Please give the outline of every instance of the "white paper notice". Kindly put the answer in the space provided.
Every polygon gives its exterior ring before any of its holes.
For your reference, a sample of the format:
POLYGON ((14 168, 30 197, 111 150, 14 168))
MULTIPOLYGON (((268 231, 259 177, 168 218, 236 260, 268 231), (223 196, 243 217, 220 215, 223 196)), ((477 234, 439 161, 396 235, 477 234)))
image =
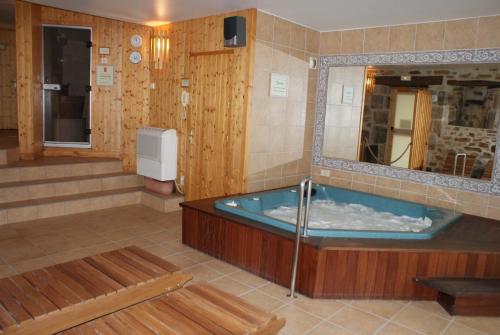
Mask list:
POLYGON ((96 70, 96 84, 100 86, 112 86, 114 82, 114 67, 109 65, 97 65, 96 70))
POLYGON ((271 73, 270 86, 270 96, 275 97, 287 97, 288 95, 288 84, 289 78, 287 75, 283 75, 274 73, 271 73))

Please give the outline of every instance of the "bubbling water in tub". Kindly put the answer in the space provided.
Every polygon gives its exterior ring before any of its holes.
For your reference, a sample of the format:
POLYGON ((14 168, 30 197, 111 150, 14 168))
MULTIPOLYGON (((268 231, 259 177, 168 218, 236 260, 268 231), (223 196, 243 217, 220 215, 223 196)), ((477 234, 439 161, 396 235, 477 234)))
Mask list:
MULTIPOLYGON (((427 217, 423 218, 416 218, 403 215, 399 216, 388 212, 379 212, 369 207, 359 204, 337 203, 332 200, 313 200, 311 204, 309 220, 309 228, 314 229, 327 229, 360 230, 392 231, 411 232, 419 232, 431 226, 433 221, 427 217)), ((264 211, 264 215, 294 224, 296 223, 297 207, 280 206, 278 208, 264 211)))

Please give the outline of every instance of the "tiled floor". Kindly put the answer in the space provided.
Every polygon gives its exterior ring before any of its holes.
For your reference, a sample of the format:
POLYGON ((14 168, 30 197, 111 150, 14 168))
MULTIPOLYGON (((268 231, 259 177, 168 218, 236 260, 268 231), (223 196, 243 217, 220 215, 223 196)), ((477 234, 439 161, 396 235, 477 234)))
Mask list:
POLYGON ((435 302, 340 300, 314 300, 301 296, 297 299, 286 298, 287 289, 269 282, 183 245, 181 241, 181 211, 165 214, 140 205, 136 205, 75 215, 0 226, 0 277, 65 261, 132 244, 142 247, 180 266, 193 275, 195 281, 208 281, 222 289, 242 297, 255 304, 285 317, 288 321, 282 334, 294 335, 299 334, 323 335, 350 334, 411 335, 416 334, 445 335, 461 335, 500 334, 500 318, 479 318, 451 317, 435 302))

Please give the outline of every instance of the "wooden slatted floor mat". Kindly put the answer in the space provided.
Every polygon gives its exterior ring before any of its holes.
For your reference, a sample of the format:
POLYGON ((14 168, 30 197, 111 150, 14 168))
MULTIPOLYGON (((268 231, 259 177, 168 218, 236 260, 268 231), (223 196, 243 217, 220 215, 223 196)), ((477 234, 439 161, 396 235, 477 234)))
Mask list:
POLYGON ((285 320, 276 318, 276 316, 252 305, 237 297, 219 290, 208 284, 199 283, 144 302, 78 326, 62 333, 64 335, 104 334, 108 335, 129 334, 141 335, 148 334, 218 335, 253 334, 267 335, 276 334, 285 325, 285 320))
POLYGON ((182 273, 178 267, 138 247, 124 248, 56 265, 6 278, 0 279, 0 335, 20 334, 52 334, 149 299, 181 287, 193 277, 182 273))

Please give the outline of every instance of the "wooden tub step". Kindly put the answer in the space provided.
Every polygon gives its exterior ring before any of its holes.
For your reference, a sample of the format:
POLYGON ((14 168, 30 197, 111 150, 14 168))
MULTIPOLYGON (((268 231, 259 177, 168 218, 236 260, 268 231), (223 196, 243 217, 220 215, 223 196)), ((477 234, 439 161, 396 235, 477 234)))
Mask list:
POLYGON ((438 291, 437 301, 450 315, 487 316, 500 316, 500 279, 462 278, 426 278, 424 279, 416 279, 417 283, 430 287, 438 291))
POLYGON ((195 335, 213 335, 254 334, 267 335, 276 334, 285 325, 285 320, 252 305, 242 299, 222 291, 204 283, 198 283, 122 310, 86 323, 63 332, 64 335, 99 334, 115 335, 120 334, 172 334, 195 335))
POLYGON ((132 246, 28 272, 0 280, 0 335, 21 334, 53 334, 168 292, 180 288, 193 277, 182 273, 178 267, 142 249, 132 246))

